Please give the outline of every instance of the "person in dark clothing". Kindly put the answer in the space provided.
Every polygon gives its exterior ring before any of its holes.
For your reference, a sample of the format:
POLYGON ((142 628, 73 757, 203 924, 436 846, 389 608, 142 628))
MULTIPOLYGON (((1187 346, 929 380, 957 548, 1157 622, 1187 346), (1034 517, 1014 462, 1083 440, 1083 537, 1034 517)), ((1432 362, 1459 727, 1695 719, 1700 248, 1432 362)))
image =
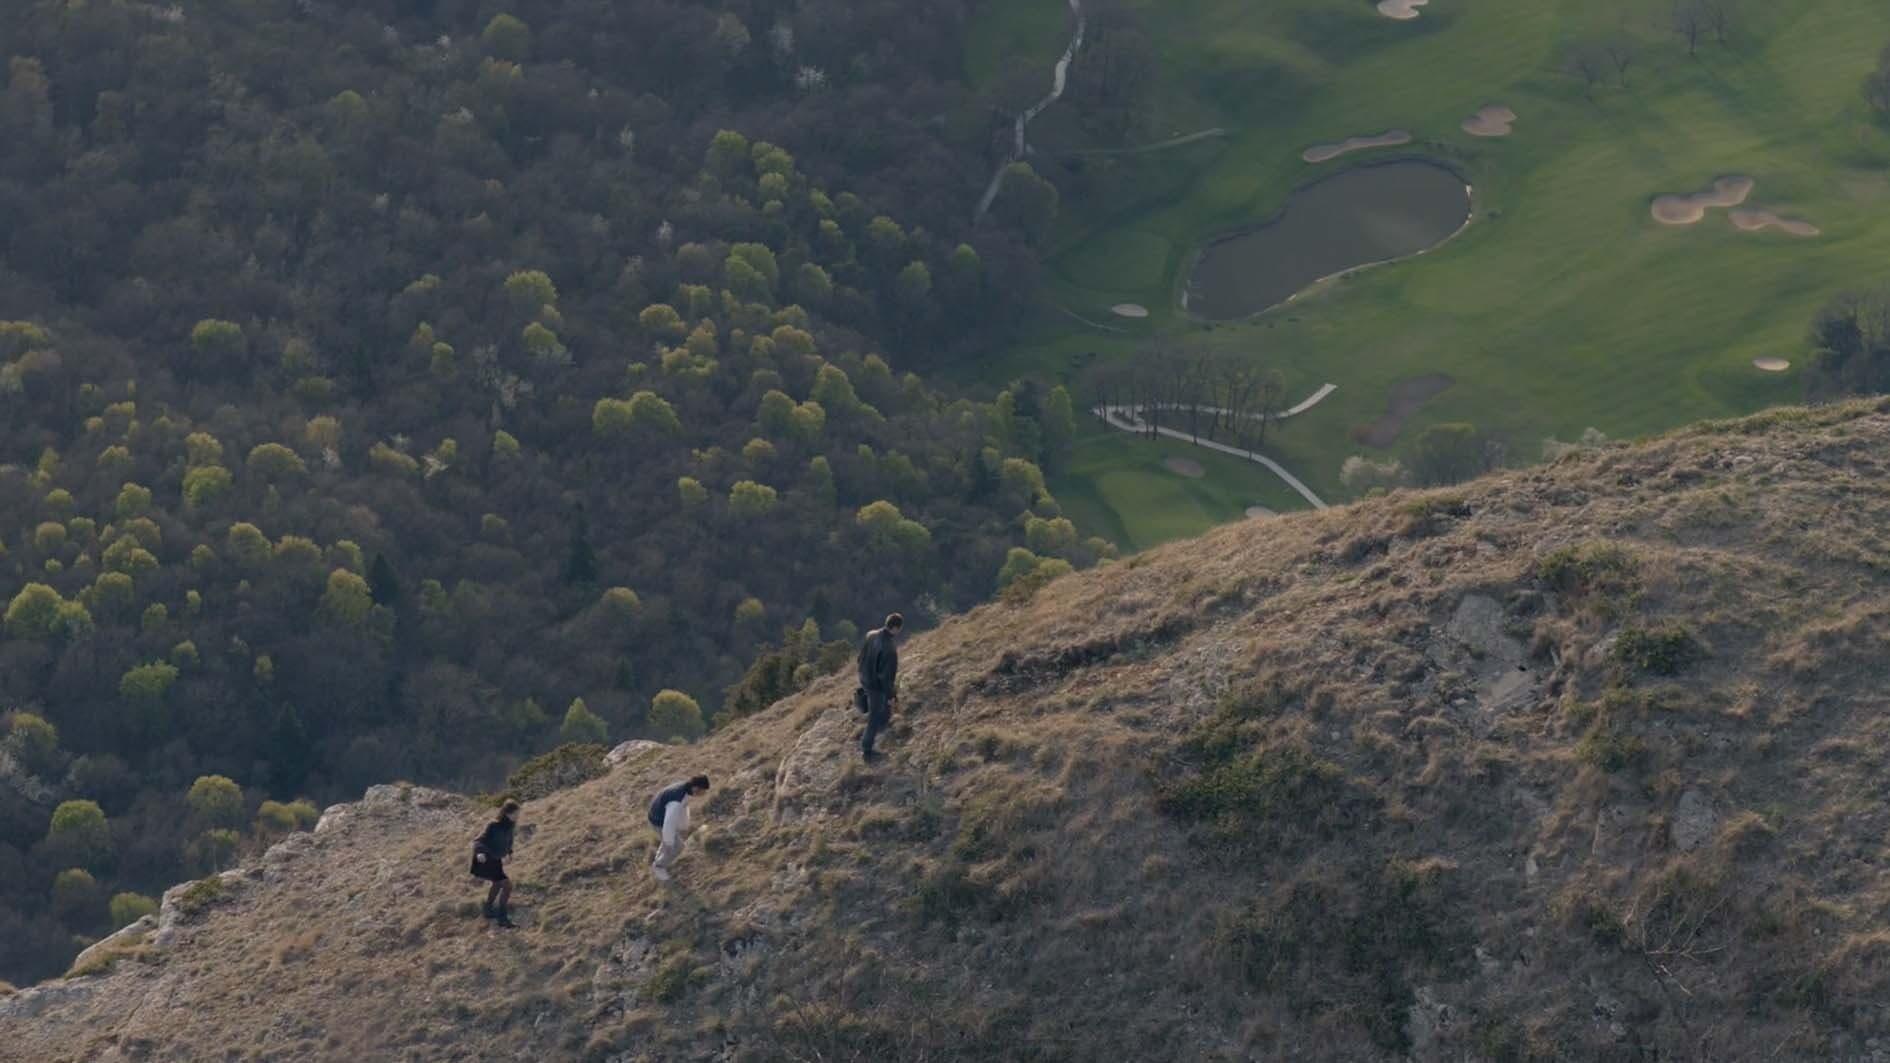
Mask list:
POLYGON ((864 692, 867 720, 861 744, 864 758, 870 762, 878 756, 874 747, 877 735, 889 725, 893 709, 897 706, 897 677, 898 663, 897 640, 903 628, 903 617, 897 612, 888 615, 882 628, 870 632, 863 641, 858 660, 860 689, 864 692))
POLYGON ((652 863, 652 875, 660 881, 670 881, 669 868, 680 854, 685 839, 690 827, 689 798, 708 791, 711 785, 707 775, 698 775, 688 780, 678 782, 660 791, 653 799, 648 815, 651 825, 658 830, 662 841, 652 863))
POLYGON ((520 806, 519 801, 508 799, 502 805, 496 818, 487 825, 475 842, 471 872, 473 876, 491 883, 483 908, 485 918, 495 920, 498 926, 508 928, 516 926, 510 919, 507 908, 512 885, 502 863, 511 854, 520 806))

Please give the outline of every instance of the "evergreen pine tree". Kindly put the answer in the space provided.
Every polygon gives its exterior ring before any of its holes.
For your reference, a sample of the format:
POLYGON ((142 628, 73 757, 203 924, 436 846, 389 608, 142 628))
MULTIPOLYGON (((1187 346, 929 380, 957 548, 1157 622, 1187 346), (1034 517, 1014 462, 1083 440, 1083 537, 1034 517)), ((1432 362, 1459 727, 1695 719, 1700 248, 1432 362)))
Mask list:
POLYGON ((596 582, 597 575, 595 554, 588 540, 588 521, 583 509, 578 509, 573 522, 572 535, 562 578, 567 584, 588 585, 596 582))
POLYGON ((279 793, 290 794, 301 789, 309 772, 311 755, 309 736, 294 706, 284 705, 278 714, 271 743, 270 765, 274 787, 279 793))
POLYGON ((371 596, 375 604, 390 607, 395 606, 399 602, 400 594, 399 579, 393 567, 384 554, 377 554, 371 563, 368 574, 368 580, 371 596))

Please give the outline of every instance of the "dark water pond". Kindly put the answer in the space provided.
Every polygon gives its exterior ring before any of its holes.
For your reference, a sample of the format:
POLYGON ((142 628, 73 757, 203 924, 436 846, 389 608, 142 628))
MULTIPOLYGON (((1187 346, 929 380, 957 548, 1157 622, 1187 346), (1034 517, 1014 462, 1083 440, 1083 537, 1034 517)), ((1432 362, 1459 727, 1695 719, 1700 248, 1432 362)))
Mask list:
POLYGON ((1293 193, 1280 216, 1264 227, 1214 243, 1200 256, 1189 282, 1188 308, 1208 319, 1223 320, 1245 317, 1281 303, 1318 280, 1358 266, 1407 256, 1437 245, 1461 228, 1470 215, 1471 197, 1462 177, 1434 163, 1407 160, 1346 170, 1293 193))

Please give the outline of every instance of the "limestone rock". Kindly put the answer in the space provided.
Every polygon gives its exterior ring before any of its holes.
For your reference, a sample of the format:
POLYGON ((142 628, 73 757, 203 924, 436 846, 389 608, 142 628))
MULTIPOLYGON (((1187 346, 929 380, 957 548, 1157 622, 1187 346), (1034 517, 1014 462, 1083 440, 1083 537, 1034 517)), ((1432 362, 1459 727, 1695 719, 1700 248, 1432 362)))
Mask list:
POLYGON ((864 725, 859 714, 848 709, 830 709, 819 716, 814 723, 801 733, 781 763, 776 775, 774 790, 774 815, 777 821, 788 821, 813 810, 814 806, 835 800, 838 793, 838 782, 848 765, 859 759, 859 747, 852 734, 864 725))
POLYGON ((0 998, 0 1019, 20 1020, 36 1018, 48 1009, 84 1002, 92 996, 95 990, 95 980, 49 982, 0 998))
POLYGON ((1689 788, 1681 796, 1669 825, 1670 838, 1675 848, 1682 852, 1690 852, 1712 837, 1718 823, 1718 816, 1710 799, 1697 788, 1689 788))
POLYGON ((631 740, 619 744, 605 754, 604 761, 607 768, 614 768, 647 752, 663 749, 663 743, 647 740, 631 740))
POLYGON ((1448 1035, 1455 1023, 1454 1009, 1448 1004, 1438 999, 1436 992, 1431 987, 1419 986, 1414 991, 1414 1002, 1408 1010, 1406 1032, 1411 1044, 1411 1058, 1420 1061, 1441 1059, 1439 1041, 1448 1035))
POLYGON ((1440 666, 1459 666, 1471 676, 1476 686, 1475 710, 1486 716, 1498 716, 1529 707, 1539 699, 1544 678, 1527 660, 1526 647, 1507 631, 1508 616, 1502 605, 1488 595, 1473 593, 1462 598, 1445 627, 1445 638, 1432 645, 1431 656, 1440 666))
POLYGON ((148 936, 158 928, 158 918, 156 914, 147 914, 90 946, 78 954, 70 967, 80 969, 109 953, 132 945, 148 936))
POLYGON ((11 791, 21 799, 32 805, 49 808, 58 802, 59 793, 37 776, 27 770, 4 748, 0 748, 0 787, 11 791))

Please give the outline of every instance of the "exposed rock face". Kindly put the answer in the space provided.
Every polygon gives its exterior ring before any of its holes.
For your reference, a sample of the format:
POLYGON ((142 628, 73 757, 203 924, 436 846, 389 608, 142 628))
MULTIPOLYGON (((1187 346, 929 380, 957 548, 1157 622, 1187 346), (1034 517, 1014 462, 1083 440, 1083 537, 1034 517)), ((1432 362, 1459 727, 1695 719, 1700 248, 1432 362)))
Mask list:
POLYGON ((89 969, 109 955, 145 940, 159 927, 159 917, 155 914, 147 914, 97 942, 79 953, 70 967, 75 970, 89 969))
POLYGON ((51 808, 60 800, 59 792, 43 780, 25 769, 7 749, 0 745, 0 791, 8 791, 17 799, 38 807, 51 808))
POLYGON ((1698 789, 1688 789, 1681 796, 1670 825, 1671 844, 1680 852, 1690 852, 1712 838, 1718 823, 1718 818, 1710 799, 1698 789))
POLYGON ((662 750, 664 747, 662 743, 646 740, 632 740, 621 743, 610 750, 605 756, 605 763, 607 767, 615 768, 637 757, 662 750))
POLYGON ((1438 664, 1459 669, 1469 678, 1474 690, 1473 710, 1485 717, 1499 716, 1533 706, 1541 696, 1544 678, 1537 665, 1528 661, 1524 643, 1509 632, 1510 616, 1496 599, 1486 594, 1472 593, 1461 598, 1445 627, 1445 637, 1432 645, 1431 656, 1438 664))
POLYGON ((1866 796, 1881 791, 1890 695, 1878 679, 1890 628, 1890 404, 1783 413, 1634 447, 1602 447, 1442 493, 1241 525, 1049 585, 1027 603, 985 607, 917 637, 903 654, 902 701, 883 761, 864 766, 841 676, 687 746, 627 743, 610 752, 608 774, 529 802, 510 869, 520 930, 502 931, 478 917, 485 886, 467 875, 470 841, 491 810, 437 789, 380 785, 238 870, 167 891, 160 912, 86 953, 100 972, 0 997, 0 1062, 75 1063, 225 1059, 885 1061, 1664 1059, 1881 1059, 1888 1044, 1890 879, 1873 871, 1890 821, 1866 796), (657 787, 701 770, 715 778, 671 883, 651 879, 647 800, 657 787), (1619 647, 1679 626, 1711 651, 1676 668, 1642 666, 1619 647))

